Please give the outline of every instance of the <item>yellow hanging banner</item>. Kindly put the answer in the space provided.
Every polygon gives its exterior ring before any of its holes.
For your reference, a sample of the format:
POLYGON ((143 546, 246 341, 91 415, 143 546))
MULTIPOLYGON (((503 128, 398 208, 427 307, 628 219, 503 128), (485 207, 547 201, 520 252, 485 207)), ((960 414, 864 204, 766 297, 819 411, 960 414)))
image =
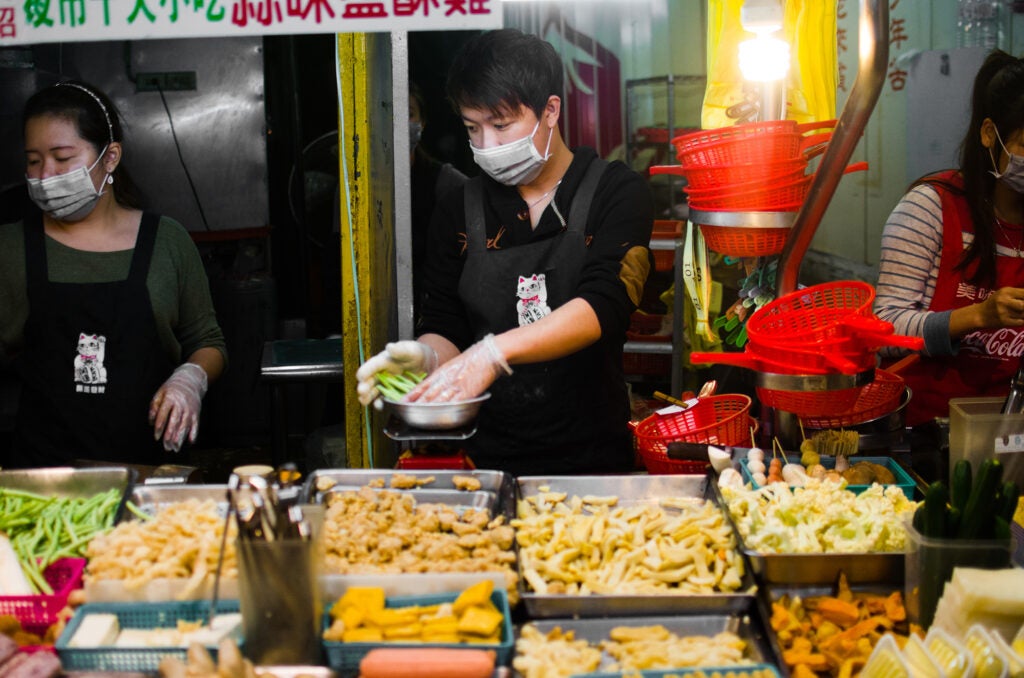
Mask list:
MULTIPOLYGON (((836 3, 817 0, 784 0, 784 19, 781 37, 790 44, 791 63, 786 83, 786 118, 802 122, 829 120, 835 118, 838 61, 836 39, 836 3)), ((707 53, 708 73, 701 123, 704 129, 724 127, 749 120, 744 116, 752 113, 751 103, 756 102, 756 90, 745 84, 739 65, 739 44, 755 36, 742 28, 740 14, 743 0, 709 0, 707 53)))

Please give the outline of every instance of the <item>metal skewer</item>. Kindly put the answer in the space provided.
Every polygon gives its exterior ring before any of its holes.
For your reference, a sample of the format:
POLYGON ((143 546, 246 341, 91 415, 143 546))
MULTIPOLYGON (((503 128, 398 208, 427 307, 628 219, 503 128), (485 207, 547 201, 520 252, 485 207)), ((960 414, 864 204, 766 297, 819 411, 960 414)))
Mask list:
POLYGON ((231 516, 235 509, 234 495, 239 485, 239 479, 237 475, 233 474, 229 477, 228 486, 226 492, 227 506, 219 551, 207 624, 212 628, 213 621, 216 611, 219 595, 219 584, 223 565, 226 542, 231 516))

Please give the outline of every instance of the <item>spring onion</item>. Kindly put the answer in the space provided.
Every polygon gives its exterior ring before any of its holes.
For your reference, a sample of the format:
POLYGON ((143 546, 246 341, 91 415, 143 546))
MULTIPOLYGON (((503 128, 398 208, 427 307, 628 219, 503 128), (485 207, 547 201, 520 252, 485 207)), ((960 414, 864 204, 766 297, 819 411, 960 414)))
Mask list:
POLYGON ((397 375, 386 371, 380 371, 375 375, 378 390, 387 400, 400 401, 427 376, 425 372, 417 373, 406 370, 401 374, 397 375))

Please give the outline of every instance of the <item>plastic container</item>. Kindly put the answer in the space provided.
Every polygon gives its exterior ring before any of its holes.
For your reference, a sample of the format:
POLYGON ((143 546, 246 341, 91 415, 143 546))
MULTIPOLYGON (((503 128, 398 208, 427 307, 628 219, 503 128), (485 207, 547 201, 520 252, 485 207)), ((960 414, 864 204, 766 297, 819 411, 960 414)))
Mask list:
MULTIPOLYGON (((675 240, 682 237, 683 222, 678 220, 654 220, 652 228, 651 240, 675 240)), ((675 254, 674 249, 656 249, 652 250, 654 260, 655 271, 667 271, 672 270, 675 254)))
POLYGON ((976 469, 983 460, 994 456, 1003 463, 1003 481, 1015 481, 1020 486, 1024 486, 1024 414, 1000 414, 1004 398, 952 398, 950 402, 949 445, 949 467, 953 468, 957 461, 966 457, 976 469))
POLYGON ((686 409, 666 414, 654 414, 640 422, 634 430, 638 448, 642 456, 652 451, 665 453, 669 442, 680 442, 703 443, 728 446, 742 444, 749 439, 748 414, 752 400, 744 394, 726 394, 705 397, 686 409))
POLYGON ((747 665, 666 669, 654 669, 577 674, 579 678, 637 678, 723 678, 728 677, 741 678, 775 678, 781 675, 776 667, 768 664, 747 665))
MULTIPOLYGON (((893 473, 896 482, 882 485, 887 487, 894 485, 900 488, 908 499, 913 499, 915 486, 915 482, 897 462, 889 457, 874 457, 868 456, 862 457, 858 455, 848 458, 851 465, 861 461, 874 463, 884 466, 893 473)), ((740 459, 741 470, 744 480, 751 483, 753 488, 757 489, 762 486, 755 483, 747 465, 749 461, 745 458, 740 459)), ((835 457, 821 456, 820 463, 827 469, 833 469, 835 465, 835 457)), ((858 494, 870 488, 872 485, 847 485, 846 489, 858 494)), ((799 453, 786 454, 794 462, 799 459, 799 453)))
MULTIPOLYGON (((504 589, 495 589, 491 596, 491 601, 503 615, 501 640, 499 644, 483 643, 378 642, 343 642, 323 641, 328 667, 347 675, 358 671, 360 661, 371 650, 377 648, 406 648, 439 647, 454 649, 473 649, 494 650, 496 654, 496 664, 501 665, 508 665, 512 657, 514 646, 514 639, 507 593, 504 589)), ((384 605, 389 608, 416 606, 426 606, 455 601, 459 593, 454 593, 388 597, 384 605)), ((327 629, 332 621, 328 610, 323 616, 323 630, 327 629)))
MULTIPOLYGON (((151 629, 158 628, 176 628, 179 621, 191 622, 206 621, 210 610, 210 600, 197 600, 166 603, 106 603, 86 604, 79 607, 57 641, 55 647, 65 671, 122 671, 155 673, 162 658, 169 656, 177 657, 184 661, 187 657, 187 647, 147 647, 129 648, 119 647, 73 648, 67 646, 87 614, 108 613, 115 614, 121 628, 151 629)), ((240 613, 239 601, 218 601, 216 614, 240 613)), ((217 657, 217 646, 208 646, 208 650, 215 662, 217 657)))
POLYGON ((951 580, 955 568, 962 567, 997 569, 1008 567, 1010 563, 1010 540, 935 539, 923 536, 908 522, 906 529, 908 550, 905 557, 905 599, 908 618, 926 629, 932 625, 938 603, 947 582, 951 580))
POLYGON ((26 631, 42 635, 49 626, 56 622, 58 612, 66 606, 68 596, 72 590, 82 587, 83 573, 87 560, 83 558, 63 558, 54 562, 44 570, 43 575, 53 590, 53 594, 45 595, 13 596, 0 596, 0 615, 9 615, 15 617, 26 631))

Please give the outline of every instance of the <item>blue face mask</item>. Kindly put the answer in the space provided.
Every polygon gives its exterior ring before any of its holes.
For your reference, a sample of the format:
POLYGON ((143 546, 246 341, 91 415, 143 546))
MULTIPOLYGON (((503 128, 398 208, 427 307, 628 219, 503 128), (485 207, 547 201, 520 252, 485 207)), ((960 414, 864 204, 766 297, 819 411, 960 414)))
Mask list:
POLYGON ((995 129, 996 136, 1003 150, 1007 154, 1008 158, 1006 167, 1002 173, 998 172, 998 165, 990 147, 989 152, 995 169, 990 173, 1015 192, 1024 194, 1024 156, 1016 155, 1008 151, 999 134, 998 129, 995 129))
POLYGON ((106 145, 93 164, 87 167, 83 166, 69 172, 52 176, 42 179, 26 178, 30 197, 41 210, 55 219, 63 221, 76 221, 84 218, 94 209, 103 191, 103 186, 111 181, 111 176, 107 173, 98 190, 93 183, 91 172, 99 163, 107 149, 106 145))

